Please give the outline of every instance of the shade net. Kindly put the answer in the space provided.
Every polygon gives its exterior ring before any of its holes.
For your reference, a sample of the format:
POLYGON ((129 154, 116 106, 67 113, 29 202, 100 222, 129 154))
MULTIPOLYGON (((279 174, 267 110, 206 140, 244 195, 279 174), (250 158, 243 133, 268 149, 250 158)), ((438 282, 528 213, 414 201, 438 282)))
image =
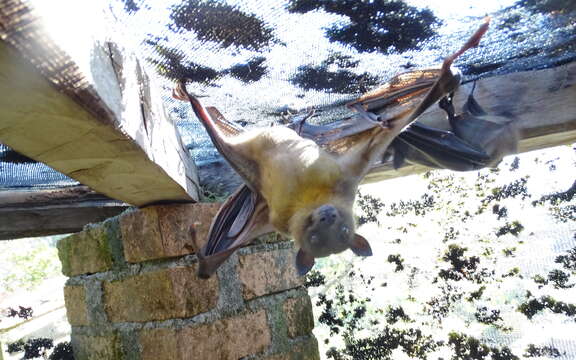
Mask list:
MULTIPOLYGON (((229 119, 245 127, 266 126, 285 122, 314 108, 317 113, 312 122, 330 122, 350 114, 343 104, 401 72, 438 65, 444 57, 459 48, 488 14, 492 17, 492 25, 480 47, 463 55, 455 64, 464 73, 464 81, 499 74, 550 67, 573 61, 576 56, 576 15, 574 1, 468 1, 454 2, 317 0, 265 1, 145 1, 125 0, 104 2, 77 1, 31 2, 45 20, 47 29, 58 45, 72 57, 84 37, 110 40, 130 45, 138 58, 144 60, 149 72, 158 75, 165 94, 165 105, 178 126, 185 144, 201 169, 221 159, 203 129, 195 119, 188 105, 172 99, 169 95, 175 79, 187 78, 191 84, 190 90, 204 97, 203 102, 216 107, 229 119)), ((0 188, 58 187, 77 183, 44 165, 28 161, 0 145, 0 188)))

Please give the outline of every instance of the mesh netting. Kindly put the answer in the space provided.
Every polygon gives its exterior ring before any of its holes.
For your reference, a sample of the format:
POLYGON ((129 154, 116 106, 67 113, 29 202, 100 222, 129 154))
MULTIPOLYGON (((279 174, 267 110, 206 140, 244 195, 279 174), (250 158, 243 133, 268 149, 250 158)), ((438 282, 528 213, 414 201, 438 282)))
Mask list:
MULTIPOLYGON (((570 1, 550 1, 514 0, 495 2, 465 1, 461 2, 387 1, 360 2, 347 0, 329 1, 318 0, 264 1, 151 1, 120 0, 107 2, 71 1, 53 2, 33 1, 57 44, 74 57, 82 35, 132 44, 138 58, 145 59, 150 72, 159 75, 165 94, 166 105, 179 127, 184 141, 197 163, 201 167, 220 158, 187 105, 169 98, 174 79, 185 77, 191 81, 193 91, 206 96, 204 103, 218 107, 227 118, 244 126, 267 126, 314 107, 317 115, 312 121, 328 122, 348 114, 342 104, 407 69, 433 66, 460 46, 488 14, 492 17, 492 26, 479 48, 462 56, 456 64, 469 80, 483 76, 555 66, 575 59, 576 40, 574 3, 570 1)), ((39 164, 6 162, 5 148, 0 150, 1 187, 61 185, 66 178, 39 164)))

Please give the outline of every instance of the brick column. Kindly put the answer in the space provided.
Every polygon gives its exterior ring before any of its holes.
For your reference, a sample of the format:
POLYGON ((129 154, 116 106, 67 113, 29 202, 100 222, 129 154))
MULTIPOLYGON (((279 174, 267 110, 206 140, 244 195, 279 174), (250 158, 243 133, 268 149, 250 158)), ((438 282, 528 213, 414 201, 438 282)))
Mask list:
POLYGON ((203 238, 218 206, 214 204, 187 204, 182 205, 153 206, 140 210, 128 212, 61 240, 58 248, 64 274, 70 277, 64 290, 67 313, 72 329, 72 343, 77 360, 90 359, 172 360, 185 359, 265 359, 269 360, 292 359, 312 360, 319 359, 317 342, 312 334, 313 322, 311 301, 294 269, 292 243, 275 236, 269 236, 253 245, 241 249, 220 268, 216 276, 208 280, 200 280, 196 275, 197 258, 190 251, 188 229, 193 222, 200 222, 199 239, 203 238))

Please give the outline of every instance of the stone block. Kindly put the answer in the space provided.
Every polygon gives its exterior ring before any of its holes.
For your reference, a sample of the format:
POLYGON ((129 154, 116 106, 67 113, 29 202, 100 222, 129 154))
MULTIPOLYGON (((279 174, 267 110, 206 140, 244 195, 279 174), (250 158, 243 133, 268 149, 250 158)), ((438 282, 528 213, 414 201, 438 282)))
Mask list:
POLYGON ((60 240, 57 245, 59 258, 62 264, 62 271, 64 275, 69 276, 107 271, 113 266, 113 257, 111 248, 108 239, 108 232, 106 226, 101 225, 89 227, 89 228, 60 240))
POLYGON ((84 286, 64 286, 64 297, 68 321, 72 326, 84 326, 88 325, 88 320, 86 302, 86 296, 84 286))
POLYGON ((286 352, 269 356, 264 358, 264 360, 320 360, 319 347, 316 339, 312 334, 309 338, 304 341, 300 341, 290 346, 290 350, 286 352))
POLYGON ((265 252, 261 252, 239 256, 238 272, 242 285, 244 298, 248 300, 257 297, 297 287, 304 283, 304 277, 298 276, 295 266, 295 258, 294 249, 281 249, 265 252))
POLYGON ((285 301, 283 305, 283 311, 287 322, 288 330, 288 335, 290 338, 294 338, 307 335, 311 333, 314 326, 314 321, 311 301, 309 295, 295 298, 290 298, 285 301))
POLYGON ((216 276, 206 280, 199 279, 196 274, 196 266, 188 267, 170 268, 142 274, 122 280, 103 283, 104 297, 104 306, 109 320, 113 322, 143 322, 176 318, 187 318, 208 311, 216 306, 218 298, 218 280, 216 276))
POLYGON ((71 340, 74 353, 74 360, 119 360, 124 359, 122 352, 119 336, 115 333, 99 336, 81 335, 73 334, 71 340))
POLYGON ((194 247, 189 231, 191 225, 196 222, 200 222, 196 235, 199 246, 203 246, 211 223, 221 204, 217 203, 201 203, 197 204, 183 204, 150 206, 139 210, 126 213, 120 217, 120 224, 125 257, 127 261, 133 263, 156 259, 183 256, 194 252, 194 247))
POLYGON ((141 360, 196 360, 219 359, 239 359, 247 356, 264 352, 271 345, 271 335, 268 325, 265 310, 241 315, 216 321, 212 323, 177 329, 143 329, 139 338, 142 351, 141 360))

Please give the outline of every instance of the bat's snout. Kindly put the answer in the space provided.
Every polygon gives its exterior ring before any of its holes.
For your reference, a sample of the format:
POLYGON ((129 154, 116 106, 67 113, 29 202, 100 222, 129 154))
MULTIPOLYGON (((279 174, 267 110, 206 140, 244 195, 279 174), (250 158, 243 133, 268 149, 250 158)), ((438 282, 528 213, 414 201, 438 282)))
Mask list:
POLYGON ((322 205, 318 210, 318 220, 321 224, 328 225, 328 226, 334 224, 338 218, 339 214, 338 213, 338 209, 331 205, 322 205))

